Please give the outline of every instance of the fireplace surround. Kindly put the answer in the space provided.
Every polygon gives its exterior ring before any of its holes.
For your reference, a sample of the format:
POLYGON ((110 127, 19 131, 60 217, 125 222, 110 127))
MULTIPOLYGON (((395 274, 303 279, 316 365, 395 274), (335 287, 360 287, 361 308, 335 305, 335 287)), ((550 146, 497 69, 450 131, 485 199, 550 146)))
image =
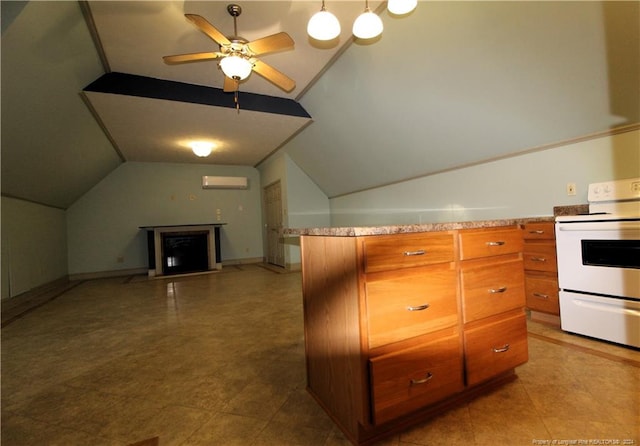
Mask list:
POLYGON ((218 270, 222 268, 220 246, 220 229, 225 223, 217 223, 215 224, 204 224, 145 226, 139 227, 147 232, 148 261, 149 265, 148 276, 159 276, 218 270))

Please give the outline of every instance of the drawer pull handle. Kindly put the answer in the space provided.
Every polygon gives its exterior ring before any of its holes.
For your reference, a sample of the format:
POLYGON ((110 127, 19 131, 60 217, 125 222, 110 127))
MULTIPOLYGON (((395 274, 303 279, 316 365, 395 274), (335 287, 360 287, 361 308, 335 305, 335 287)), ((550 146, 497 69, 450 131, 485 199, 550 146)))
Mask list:
POLYGON ((545 231, 543 230, 533 230, 528 232, 531 234, 544 234, 545 231))
POLYGON ((427 302, 426 304, 424 304, 416 306, 408 306, 407 309, 409 311, 421 311, 426 309, 430 306, 427 302))
POLYGON ((545 258, 537 257, 533 257, 532 256, 531 261, 540 262, 546 262, 547 259, 545 258))
POLYGON ((491 289, 487 290, 492 294, 503 293, 507 290, 507 287, 501 287, 499 288, 495 289, 491 289))
POLYGON ((533 294, 534 297, 547 300, 549 299, 549 295, 535 292, 533 294))
POLYGON ((500 348, 495 348, 494 346, 493 351, 495 353, 503 353, 508 351, 510 347, 510 345, 509 344, 505 344, 504 346, 500 348))
POLYGON ((424 379, 411 379, 410 382, 411 386, 416 385, 424 384, 430 381, 433 377, 432 373, 428 372, 424 379))
POLYGON ((410 251, 406 251, 403 253, 405 257, 406 256, 420 256, 426 254, 426 251, 421 249, 422 250, 410 251))
POLYGON ((486 242, 486 245, 489 246, 500 246, 505 245, 505 242, 503 241, 489 241, 491 242, 486 242))

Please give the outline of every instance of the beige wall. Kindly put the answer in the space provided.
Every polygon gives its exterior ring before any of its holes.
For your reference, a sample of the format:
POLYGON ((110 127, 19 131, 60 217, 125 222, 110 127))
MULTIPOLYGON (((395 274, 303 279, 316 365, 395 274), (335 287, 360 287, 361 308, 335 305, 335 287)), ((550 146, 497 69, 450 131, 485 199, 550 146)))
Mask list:
POLYGON ((608 135, 530 153, 454 170, 332 199, 331 204, 332 226, 350 226, 441 222, 548 216, 553 215, 553 206, 586 204, 588 183, 640 177, 640 131, 636 130, 614 135, 608 135), (576 196, 568 196, 566 190, 567 183, 576 183, 577 191, 576 196))
POLYGON ((2 298, 13 297, 48 283, 67 276, 68 269, 67 262, 67 251, 66 220, 65 211, 20 200, 6 197, 1 198, 1 279, 2 298))

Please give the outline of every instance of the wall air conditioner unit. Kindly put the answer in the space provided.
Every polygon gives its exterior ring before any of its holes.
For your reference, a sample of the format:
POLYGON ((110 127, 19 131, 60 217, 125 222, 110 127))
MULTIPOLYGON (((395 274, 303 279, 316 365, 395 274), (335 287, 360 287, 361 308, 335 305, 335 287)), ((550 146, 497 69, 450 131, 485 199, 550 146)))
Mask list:
POLYGON ((217 176, 202 176, 202 189, 248 189, 248 177, 239 177, 217 176))

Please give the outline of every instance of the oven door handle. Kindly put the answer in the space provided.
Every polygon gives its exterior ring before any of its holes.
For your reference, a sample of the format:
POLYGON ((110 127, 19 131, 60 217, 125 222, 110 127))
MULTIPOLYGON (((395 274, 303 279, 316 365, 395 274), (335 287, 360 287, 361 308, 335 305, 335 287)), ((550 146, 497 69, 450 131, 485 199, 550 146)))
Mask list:
POLYGON ((557 226, 560 231, 572 232, 579 231, 609 231, 632 230, 640 230, 640 221, 624 221, 606 222, 600 221, 602 222, 590 222, 568 223, 558 223, 557 226))

